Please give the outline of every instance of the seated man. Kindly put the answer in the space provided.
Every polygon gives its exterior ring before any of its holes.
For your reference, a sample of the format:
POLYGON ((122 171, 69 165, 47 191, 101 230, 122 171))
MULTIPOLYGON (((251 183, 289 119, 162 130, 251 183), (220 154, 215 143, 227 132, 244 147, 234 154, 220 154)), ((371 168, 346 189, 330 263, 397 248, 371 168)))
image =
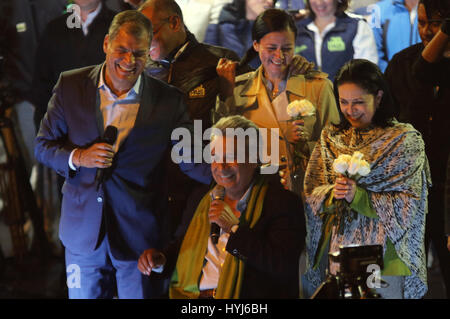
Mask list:
POLYGON ((300 253, 303 248, 305 236, 305 227, 302 201, 295 194, 283 189, 275 174, 271 176, 260 174, 258 164, 251 152, 255 150, 260 132, 255 124, 241 116, 224 117, 214 125, 211 137, 211 171, 217 185, 211 190, 206 187, 200 188, 192 194, 185 209, 182 223, 178 229, 176 239, 161 252, 155 249, 147 249, 140 257, 137 268, 147 276, 156 271, 160 272, 163 265, 162 275, 172 276, 169 293, 170 298, 234 298, 298 298, 298 264, 300 253), (246 134, 229 133, 242 128, 246 134), (215 242, 213 229, 218 228, 216 237, 215 242), (245 149, 238 147, 245 145, 245 149))

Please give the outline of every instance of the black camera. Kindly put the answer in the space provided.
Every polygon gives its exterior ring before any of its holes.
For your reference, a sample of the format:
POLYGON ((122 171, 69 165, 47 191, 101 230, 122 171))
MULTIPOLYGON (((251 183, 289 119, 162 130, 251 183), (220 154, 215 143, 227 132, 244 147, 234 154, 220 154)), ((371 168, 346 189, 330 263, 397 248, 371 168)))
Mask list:
POLYGON ((374 289, 383 282, 380 275, 381 271, 384 267, 383 260, 383 247, 380 245, 367 245, 363 246, 357 245, 341 246, 338 252, 329 254, 330 260, 339 263, 339 272, 335 275, 328 274, 325 280, 314 293, 311 299, 368 299, 381 298, 374 289))

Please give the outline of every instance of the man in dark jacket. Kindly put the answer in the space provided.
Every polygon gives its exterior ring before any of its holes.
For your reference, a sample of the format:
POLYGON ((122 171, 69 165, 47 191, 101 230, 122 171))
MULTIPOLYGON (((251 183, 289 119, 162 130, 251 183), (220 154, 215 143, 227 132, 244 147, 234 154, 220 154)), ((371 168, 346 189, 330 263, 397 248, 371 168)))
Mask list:
MULTIPOLYGON (((35 129, 33 123, 33 117, 34 107, 31 102, 32 77, 34 68, 34 57, 38 44, 38 40, 48 22, 63 13, 67 0, 5 0, 0 2, 0 57, 0 65, 4 65, 0 72, 0 80, 4 84, 9 83, 10 93, 14 98, 13 105, 3 105, 3 107, 13 107, 12 118, 14 122, 19 145, 26 167, 26 174, 29 178, 34 161, 32 141, 35 135, 35 129)), ((5 87, 1 86, 2 95, 6 95, 5 87)))
MULTIPOLYGON (((150 60, 146 68, 145 73, 177 87, 184 93, 184 100, 187 105, 189 114, 193 120, 201 120, 202 132, 211 126, 211 112, 214 108, 219 90, 219 81, 216 71, 216 66, 220 58, 224 57, 236 61, 240 58, 233 52, 224 48, 204 44, 197 41, 194 35, 187 30, 184 24, 181 9, 174 0, 149 0, 139 9, 153 24, 153 38, 150 50, 150 60)), ((169 209, 173 224, 173 230, 175 230, 180 218, 190 192, 197 184, 194 180, 187 178, 173 162, 168 159, 169 168, 167 178, 169 190, 169 209)), ((250 71, 246 67, 241 72, 250 71)))
MULTIPOLYGON (((181 94, 179 90, 160 81, 141 74, 145 66, 150 45, 152 30, 151 23, 141 14, 135 10, 127 10, 116 15, 102 46, 107 57, 103 63, 61 73, 36 139, 35 155, 41 163, 53 169, 66 179, 61 191, 63 195, 59 236, 65 247, 69 298, 112 298, 116 293, 119 298, 146 298, 159 296, 163 292, 164 282, 143 277, 136 268, 138 256, 148 247, 162 247, 166 243, 164 189, 160 187, 164 173, 164 153, 170 148, 172 131, 178 127, 192 131, 192 125, 181 94), (106 141, 105 136, 112 136, 106 141)), ((207 184, 212 180, 207 165, 194 165, 190 162, 179 162, 186 173, 207 184)))
POLYGON ((174 0, 148 0, 139 10, 153 23, 154 33, 150 51, 151 60, 147 66, 146 73, 175 86, 183 91, 190 115, 194 119, 202 119, 203 130, 211 126, 211 109, 215 106, 216 98, 219 89, 216 68, 219 59, 223 57, 236 61, 240 60, 233 51, 224 48, 200 43, 196 40, 194 35, 187 30, 184 24, 181 9, 174 0))
POLYGON ((416 72, 412 66, 417 65, 417 62, 424 62, 421 54, 441 28, 442 19, 450 16, 450 6, 446 0, 421 0, 418 9, 419 32, 422 42, 405 49, 395 55, 389 63, 385 73, 393 95, 399 108, 398 121, 410 123, 421 132, 425 143, 426 153, 429 160, 433 184, 429 196, 429 209, 426 222, 425 244, 427 251, 431 241, 438 256, 440 266, 447 292, 447 297, 450 297, 450 256, 446 247, 447 240, 444 230, 444 189, 446 173, 446 168, 450 147, 450 136, 449 125, 450 113, 449 109, 450 101, 450 81, 448 75, 450 68, 450 59, 443 57, 436 63, 428 63, 420 72, 416 72))
POLYGON ((252 122, 241 116, 223 117, 215 126, 211 139, 211 172, 217 184, 211 191, 207 186, 195 191, 189 201, 183 216, 183 222, 177 232, 176 239, 161 252, 155 249, 147 249, 141 256, 138 262, 138 268, 144 275, 159 276, 151 273, 156 271, 171 277, 169 294, 170 298, 220 298, 298 298, 299 257, 305 241, 305 223, 302 203, 299 197, 291 192, 283 189, 276 175, 263 175, 259 173, 258 163, 252 160, 252 145, 257 145, 260 139, 258 127, 252 122), (240 135, 238 130, 244 130, 245 134, 240 135), (213 223, 219 225, 215 232, 213 223))
POLYGON ((114 12, 107 8, 103 0, 74 0, 75 4, 80 10, 78 17, 76 8, 65 14, 51 21, 47 26, 39 42, 39 46, 37 50, 34 74, 33 79, 33 101, 36 107, 34 120, 37 128, 39 128, 39 124, 47 109, 47 105, 52 94, 52 90, 58 79, 61 72, 77 68, 98 64, 105 60, 105 55, 102 49, 103 40, 108 31, 109 26, 115 14, 114 12))

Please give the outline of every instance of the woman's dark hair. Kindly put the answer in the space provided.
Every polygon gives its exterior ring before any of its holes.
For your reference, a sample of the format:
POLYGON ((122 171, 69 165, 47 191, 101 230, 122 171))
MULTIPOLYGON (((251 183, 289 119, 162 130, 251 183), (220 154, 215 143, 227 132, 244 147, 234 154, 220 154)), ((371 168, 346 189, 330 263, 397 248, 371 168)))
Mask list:
MULTIPOLYGON (((252 30, 252 40, 258 42, 267 34, 273 32, 278 32, 288 30, 294 31, 294 38, 297 34, 297 28, 293 19, 292 16, 283 10, 270 8, 266 10, 257 17, 253 25, 252 30)), ((254 49, 252 45, 247 51, 244 56, 241 60, 240 65, 245 65, 258 55, 258 54, 254 49)))
MULTIPOLYGON (((349 0, 333 0, 337 2, 337 6, 335 14, 335 16, 338 16, 345 12, 347 9, 349 5, 349 0)), ((310 1, 311 0, 307 0, 306 3, 306 8, 308 9, 309 13, 309 17, 314 20, 316 18, 315 14, 311 8, 310 1)))
POLYGON ((337 105, 340 116, 341 122, 337 127, 341 129, 348 129, 351 125, 344 116, 339 106, 339 93, 338 89, 340 85, 347 83, 352 83, 363 89, 370 94, 376 96, 380 90, 383 91, 383 95, 372 119, 372 124, 379 127, 393 126, 393 121, 397 114, 398 110, 391 94, 386 80, 383 74, 376 64, 364 59, 356 59, 348 62, 339 70, 334 82, 334 91, 337 105))
POLYGON ((446 0, 420 0, 419 3, 424 5, 426 13, 428 19, 431 19, 434 14, 438 15, 442 18, 450 18, 450 1, 446 0))

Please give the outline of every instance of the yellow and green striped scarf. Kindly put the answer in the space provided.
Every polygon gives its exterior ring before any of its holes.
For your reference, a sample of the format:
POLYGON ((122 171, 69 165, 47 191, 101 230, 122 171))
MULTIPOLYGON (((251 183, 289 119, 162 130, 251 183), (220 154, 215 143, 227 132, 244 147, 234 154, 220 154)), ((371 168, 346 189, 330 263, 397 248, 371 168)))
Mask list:
MULTIPOLYGON (((171 299, 196 299, 199 295, 199 282, 204 262, 210 230, 210 225, 208 215, 211 199, 209 191, 203 198, 199 204, 183 240, 180 250, 175 270, 172 276, 169 291, 169 295, 171 299)), ((215 298, 220 299, 238 299, 240 294, 245 263, 241 260, 231 254, 227 254, 226 258, 221 271, 215 298)), ((256 179, 255 183, 252 189, 246 212, 240 218, 240 224, 248 224, 252 229, 259 219, 262 211, 263 203, 268 186, 265 176, 259 175, 256 179)))

